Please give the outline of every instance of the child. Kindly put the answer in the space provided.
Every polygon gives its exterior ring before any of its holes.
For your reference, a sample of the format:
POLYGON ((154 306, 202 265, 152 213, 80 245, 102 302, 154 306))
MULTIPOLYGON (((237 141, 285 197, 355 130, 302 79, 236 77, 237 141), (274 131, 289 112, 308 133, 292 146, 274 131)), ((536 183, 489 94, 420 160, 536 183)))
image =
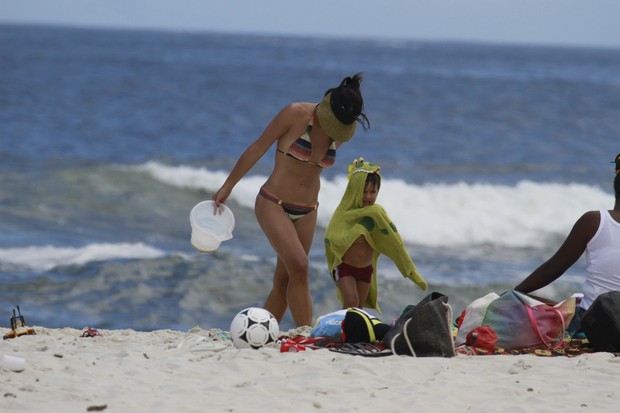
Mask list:
POLYGON ((377 301, 376 265, 379 255, 383 254, 394 262, 404 277, 411 279, 423 290, 427 289, 427 284, 415 267, 396 228, 383 208, 375 203, 380 188, 381 180, 379 173, 380 167, 360 158, 349 165, 348 184, 344 195, 327 228, 324 240, 327 262, 330 273, 336 284, 338 297, 344 308, 355 307, 361 308, 366 307, 380 311, 377 301))

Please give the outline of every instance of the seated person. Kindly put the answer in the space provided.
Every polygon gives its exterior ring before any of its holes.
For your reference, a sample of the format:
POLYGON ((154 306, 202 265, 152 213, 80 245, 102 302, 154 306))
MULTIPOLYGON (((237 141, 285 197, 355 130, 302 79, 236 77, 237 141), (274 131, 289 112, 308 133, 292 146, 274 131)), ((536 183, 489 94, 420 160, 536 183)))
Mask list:
POLYGON ((561 276, 578 260, 585 250, 587 260, 586 277, 582 286, 583 297, 579 303, 572 321, 568 328, 568 332, 573 335, 580 331, 581 319, 584 313, 599 295, 606 292, 620 289, 620 153, 615 157, 615 177, 614 181, 615 203, 613 210, 588 211, 577 220, 568 236, 555 254, 535 270, 528 277, 515 287, 515 290, 526 294, 544 287, 548 285, 561 276))

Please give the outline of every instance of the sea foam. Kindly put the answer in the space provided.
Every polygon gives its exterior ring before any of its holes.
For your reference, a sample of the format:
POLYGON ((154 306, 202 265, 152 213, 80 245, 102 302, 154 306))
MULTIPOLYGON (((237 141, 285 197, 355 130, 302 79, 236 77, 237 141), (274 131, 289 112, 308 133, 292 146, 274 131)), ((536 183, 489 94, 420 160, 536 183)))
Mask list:
POLYGON ((48 246, 33 246, 18 248, 12 248, 0 249, 0 263, 36 270, 46 271, 58 266, 81 265, 89 262, 119 259, 131 259, 158 258, 164 256, 164 252, 156 248, 140 243, 119 243, 115 244, 103 243, 96 243, 76 248, 48 246))
MULTIPOLYGON (((566 236, 577 219, 587 210, 606 209, 613 205, 613 196, 597 187, 574 183, 565 184, 561 183, 522 181, 512 186, 498 184, 476 183, 412 183, 384 177, 377 202, 384 207, 407 243, 431 246, 460 246, 492 245, 511 248, 536 248, 547 244, 550 238, 562 238, 566 236)), ((214 192, 220 187, 226 178, 227 172, 187 166, 170 166, 156 162, 149 162, 137 167, 138 171, 148 173, 158 180, 172 186, 214 192)), ((319 204, 318 227, 326 227, 345 190, 347 182, 345 175, 340 175, 331 180, 322 180, 319 204)), ((260 175, 247 175, 235 187, 229 199, 244 208, 253 208, 256 192, 268 177, 260 175)))

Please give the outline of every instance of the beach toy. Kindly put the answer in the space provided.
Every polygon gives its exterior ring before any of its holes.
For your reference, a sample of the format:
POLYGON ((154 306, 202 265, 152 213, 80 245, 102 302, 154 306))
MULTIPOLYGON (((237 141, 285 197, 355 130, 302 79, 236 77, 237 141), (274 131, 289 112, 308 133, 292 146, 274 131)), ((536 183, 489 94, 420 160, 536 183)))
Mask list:
POLYGON ((87 328, 82 334, 80 337, 92 338, 93 337, 101 336, 101 335, 98 331, 98 330, 91 328, 87 328))
POLYGON ((24 317, 21 313, 20 307, 16 305, 17 311, 17 315, 15 309, 13 309, 13 315, 10 320, 11 326, 11 332, 10 332, 3 336, 3 340, 15 338, 24 335, 32 335, 36 334, 33 328, 27 326, 24 317))
POLYGON ((250 348, 257 349, 269 344, 275 343, 280 334, 279 325, 276 319, 269 311, 262 308, 254 307, 249 307, 239 312, 233 319, 230 328, 230 335, 235 347, 239 349, 243 349, 250 348))
POLYGON ((20 372, 24 370, 26 366, 26 360, 20 357, 12 356, 8 355, 4 355, 2 362, 2 368, 16 372, 20 372))
POLYGON ((220 204, 220 211, 214 214, 214 210, 215 206, 214 201, 203 201, 194 206, 190 213, 190 221, 192 230, 191 237, 191 242, 194 247, 200 251, 207 252, 213 251, 217 249, 222 241, 228 240, 233 237, 232 232, 235 225, 235 220, 232 211, 224 204, 220 204))

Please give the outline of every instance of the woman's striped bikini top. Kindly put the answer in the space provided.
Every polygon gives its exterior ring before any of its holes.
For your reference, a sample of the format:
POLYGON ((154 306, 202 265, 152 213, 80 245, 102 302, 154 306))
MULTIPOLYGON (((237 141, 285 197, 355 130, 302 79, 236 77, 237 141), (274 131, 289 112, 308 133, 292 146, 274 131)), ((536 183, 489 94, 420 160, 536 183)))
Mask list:
POLYGON ((310 137, 312 129, 312 120, 308 125, 305 133, 294 141, 289 148, 287 153, 279 149, 276 150, 299 161, 309 163, 324 168, 332 166, 335 162, 336 154, 336 145, 333 140, 323 159, 318 163, 310 161, 312 154, 312 143, 310 137))

